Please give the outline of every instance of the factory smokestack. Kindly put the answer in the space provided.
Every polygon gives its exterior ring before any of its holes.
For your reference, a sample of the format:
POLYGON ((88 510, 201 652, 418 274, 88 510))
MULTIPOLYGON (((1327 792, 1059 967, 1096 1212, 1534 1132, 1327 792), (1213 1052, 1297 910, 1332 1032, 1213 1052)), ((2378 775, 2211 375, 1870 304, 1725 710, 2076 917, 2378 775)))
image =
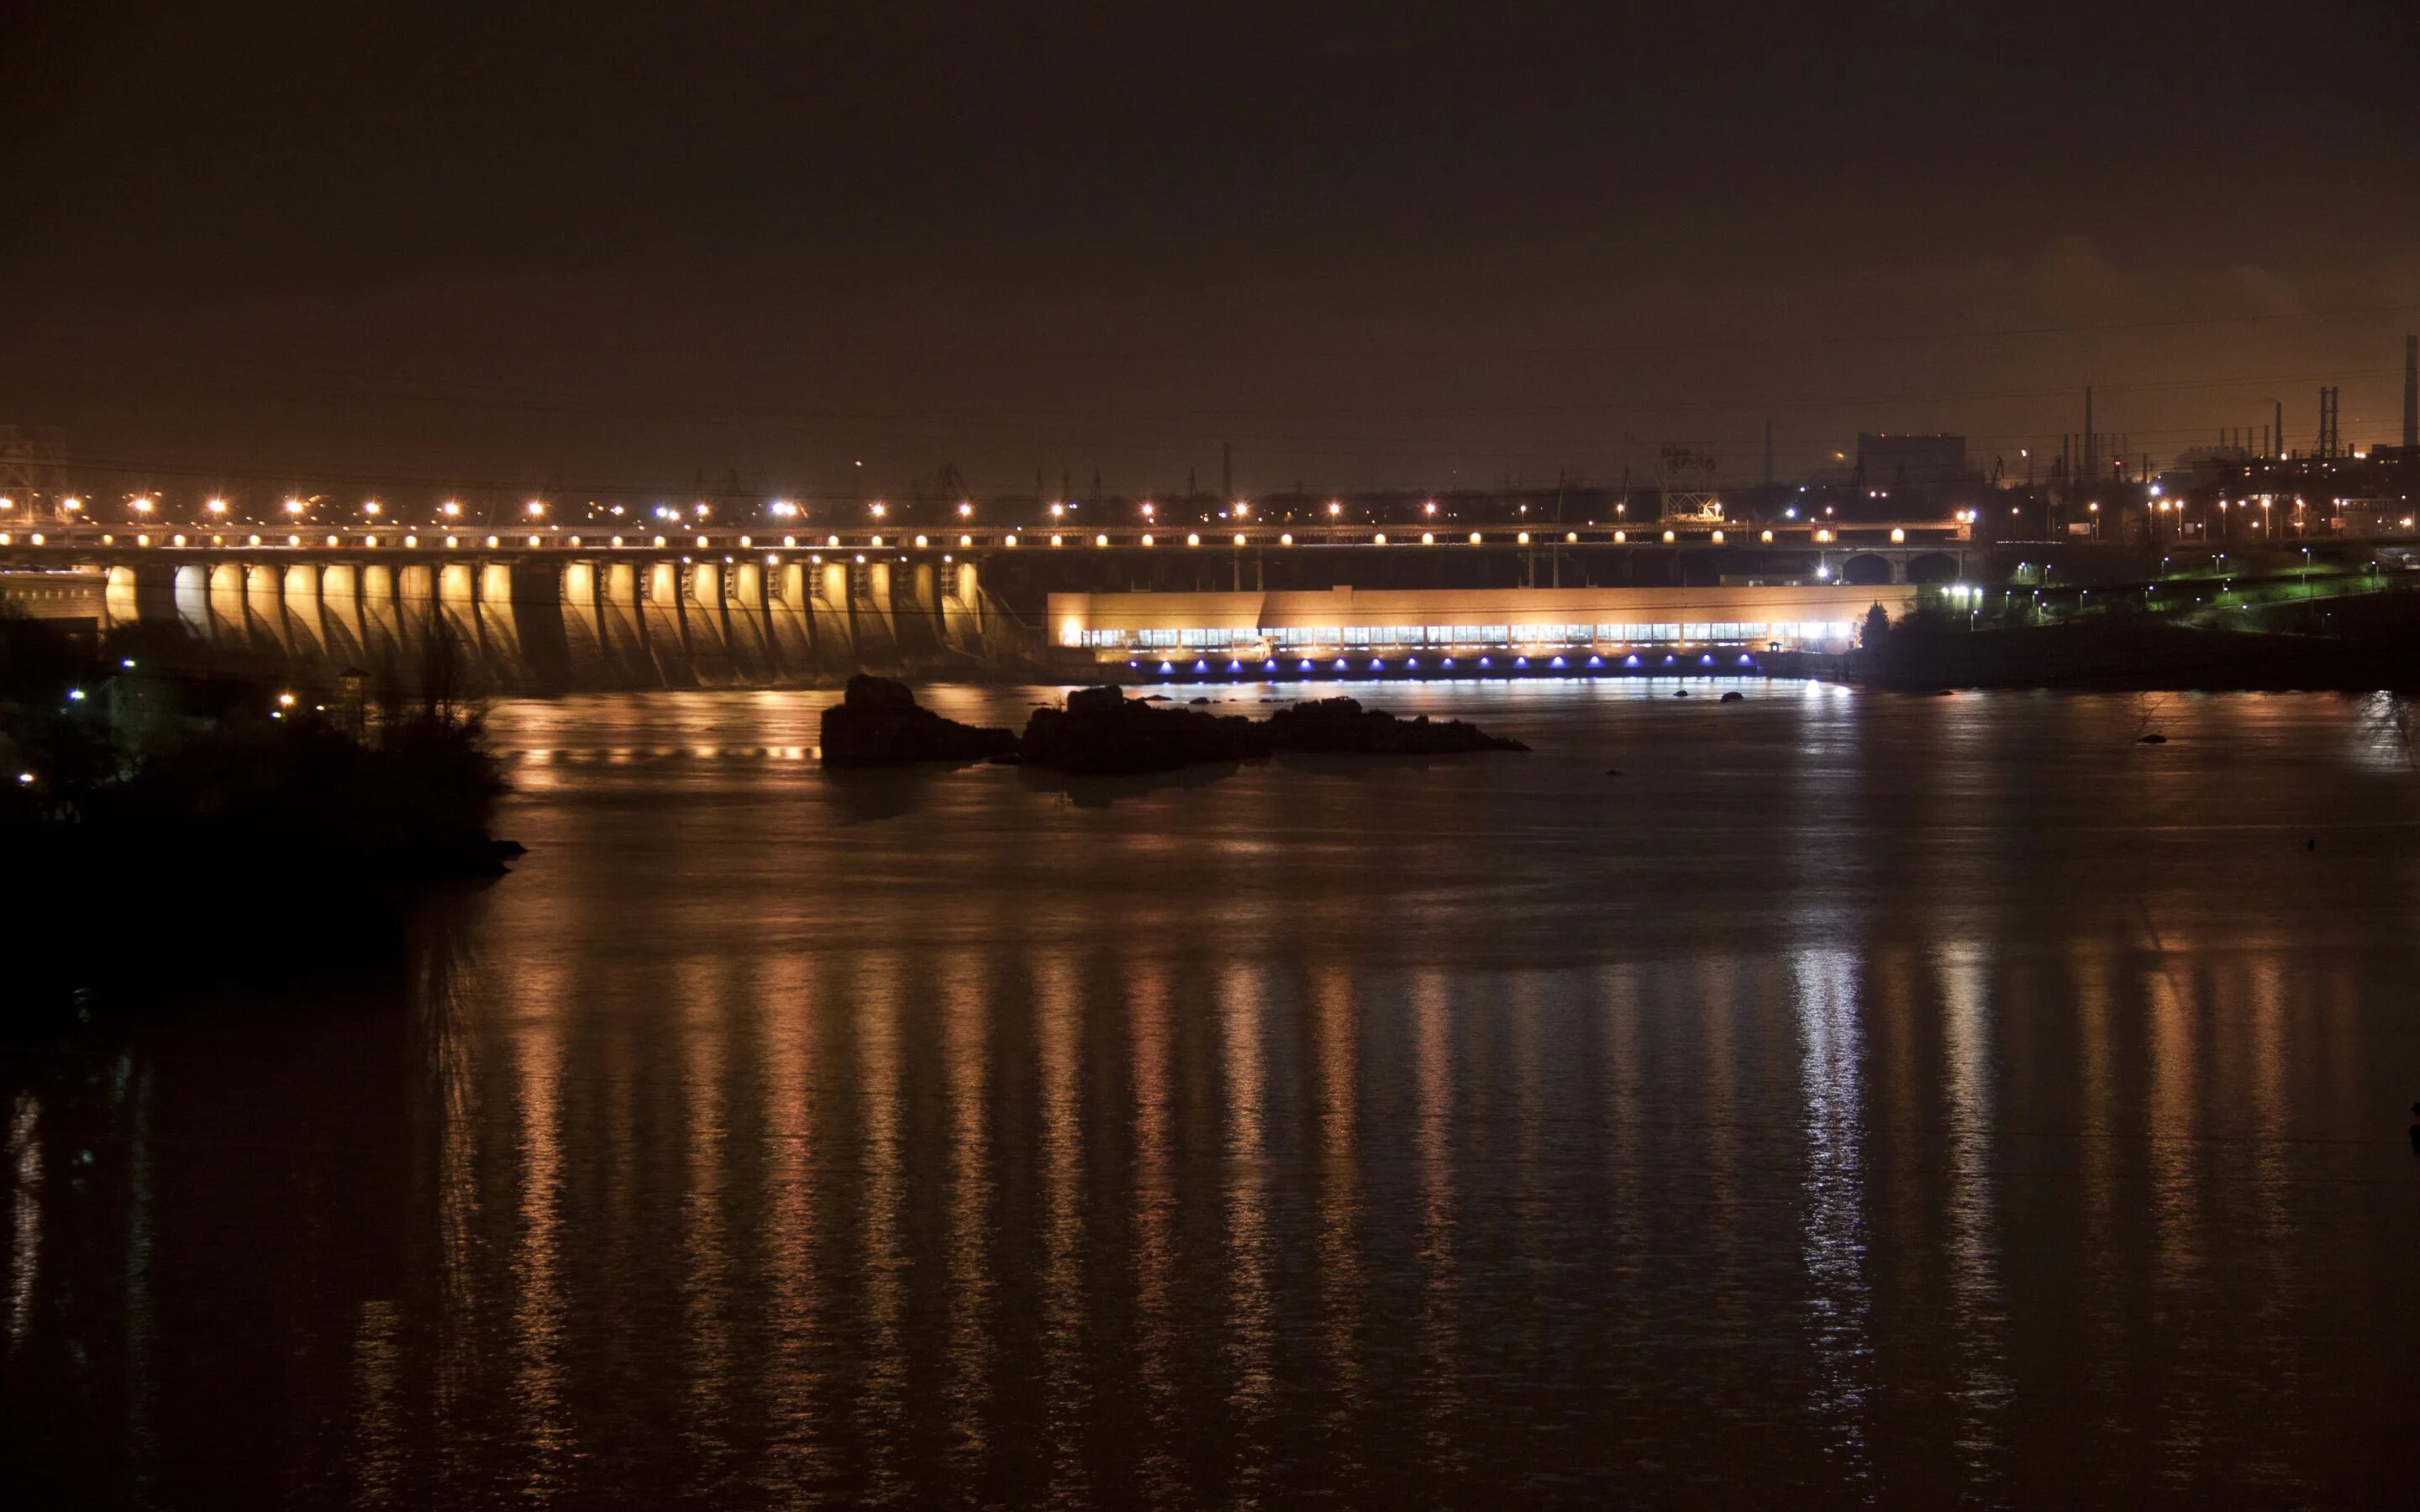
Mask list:
POLYGON ((2420 335, 2407 335, 2403 394, 2402 427, 2402 445, 2408 453, 2420 450, 2420 335))

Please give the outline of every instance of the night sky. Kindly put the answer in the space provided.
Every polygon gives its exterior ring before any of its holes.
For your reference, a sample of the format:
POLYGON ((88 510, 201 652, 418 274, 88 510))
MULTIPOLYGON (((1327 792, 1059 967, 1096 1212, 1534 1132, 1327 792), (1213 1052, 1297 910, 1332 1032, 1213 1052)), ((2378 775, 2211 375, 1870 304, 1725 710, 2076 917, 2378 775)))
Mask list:
POLYGON ((1768 416, 1785 474, 1825 463, 1861 429, 1960 429, 1980 457, 2055 450, 2096 382, 2102 424, 2161 457, 2285 405, 2289 442, 2310 444, 2318 384, 2340 382, 2347 440, 2393 440, 2404 335, 2420 318, 2420 5, 1870 6, 1850 23, 1795 5, 1545 9, 1235 6, 565 6, 79 4, 0 7, 0 124, 12 171, 0 257, 0 422, 59 426, 81 463, 127 467, 126 485, 690 491, 697 484, 816 498, 898 488, 954 461, 978 490, 1088 487, 1216 486, 1221 440, 1234 443, 1237 488, 1477 486, 1645 470, 1662 441, 1714 447, 1735 481, 1756 475, 1768 416))

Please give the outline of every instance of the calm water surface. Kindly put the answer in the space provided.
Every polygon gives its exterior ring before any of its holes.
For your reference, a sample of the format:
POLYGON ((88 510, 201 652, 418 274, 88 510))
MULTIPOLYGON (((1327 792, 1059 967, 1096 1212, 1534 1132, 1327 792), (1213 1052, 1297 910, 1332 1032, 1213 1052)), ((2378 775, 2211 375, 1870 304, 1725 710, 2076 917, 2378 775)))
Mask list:
MULTIPOLYGON (((517 788, 501 828, 532 849, 508 880, 433 911, 403 985, 178 1003, 82 1058, 9 1058, 4 1450, 36 1501, 200 1504, 1513 1504, 1567 1502, 2411 1505, 2420 1426, 2420 1171, 2403 1132, 2420 1079, 2420 778, 2390 710, 2331 697, 1892 696, 1764 683, 1730 706, 1638 684, 1386 687, 1389 707, 1466 713, 1537 747, 1528 757, 1262 767, 1070 788, 1004 768, 835 779, 813 762, 820 693, 694 693, 504 705, 494 725, 517 788)), ((939 691, 945 712, 1014 723, 1042 691, 939 691)))

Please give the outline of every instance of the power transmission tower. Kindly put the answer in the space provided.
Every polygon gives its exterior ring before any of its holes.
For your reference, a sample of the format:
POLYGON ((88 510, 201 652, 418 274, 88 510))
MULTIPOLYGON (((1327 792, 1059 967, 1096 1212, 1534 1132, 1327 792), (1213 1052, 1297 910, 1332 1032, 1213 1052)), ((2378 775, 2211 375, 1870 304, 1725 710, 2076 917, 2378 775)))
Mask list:
POLYGON ((1717 463, 1714 455, 1692 447, 1668 444, 1660 449, 1657 476, 1661 518, 1668 521, 1719 522, 1723 516, 1714 484, 1717 463))
POLYGON ((31 511, 38 498, 61 496, 67 489, 65 447, 61 434, 57 429, 0 425, 0 494, 16 501, 19 510, 31 511))

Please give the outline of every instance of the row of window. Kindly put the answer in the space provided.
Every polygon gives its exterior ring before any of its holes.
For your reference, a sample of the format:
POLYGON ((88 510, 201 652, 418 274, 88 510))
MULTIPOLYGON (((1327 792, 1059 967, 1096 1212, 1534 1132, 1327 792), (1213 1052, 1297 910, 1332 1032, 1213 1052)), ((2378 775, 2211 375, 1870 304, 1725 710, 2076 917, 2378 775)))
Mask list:
POLYGON ((1851 622, 1657 622, 1501 625, 1448 625, 1249 627, 1081 631, 1075 643, 1095 649, 1214 649, 1266 643, 1280 647, 1344 646, 1348 647, 1486 646, 1614 643, 1723 642, 1758 643, 1775 641, 1801 644, 1844 641, 1854 638, 1855 627, 1851 622))

